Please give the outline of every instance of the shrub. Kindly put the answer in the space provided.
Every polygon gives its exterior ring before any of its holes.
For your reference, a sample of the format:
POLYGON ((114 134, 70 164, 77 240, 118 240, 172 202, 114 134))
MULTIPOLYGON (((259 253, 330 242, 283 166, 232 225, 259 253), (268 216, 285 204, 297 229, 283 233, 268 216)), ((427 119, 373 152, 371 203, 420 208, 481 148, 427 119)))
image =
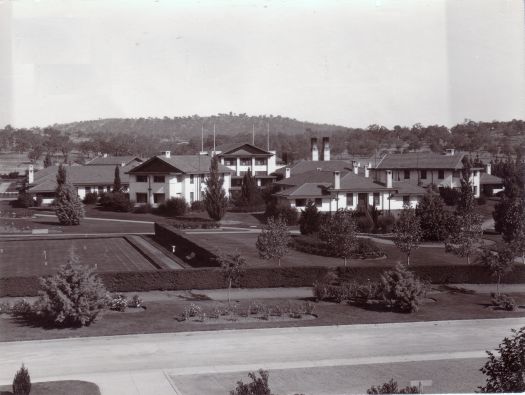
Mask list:
POLYGON ((329 295, 329 288, 335 285, 338 279, 336 274, 332 272, 328 272, 319 280, 314 282, 313 286, 313 290, 314 296, 317 301, 326 300, 329 295))
POLYGON ((126 194, 122 192, 108 192, 110 193, 105 193, 101 195, 99 200, 101 205, 104 209, 109 210, 121 212, 130 212, 134 210, 134 206, 133 202, 131 202, 126 194))
POLYGON ((262 370, 262 369, 258 372, 260 376, 258 378, 255 372, 250 372, 248 375, 252 382, 245 384, 241 381, 237 381, 237 386, 234 390, 230 391, 230 395, 272 395, 268 383, 269 375, 268 371, 262 370))
POLYGON ((362 233, 371 233, 374 228, 374 224, 373 220, 369 217, 365 215, 360 213, 356 213, 356 222, 357 230, 362 233))
POLYGON ((298 213, 296 209, 291 207, 287 204, 283 202, 276 203, 272 201, 266 206, 265 217, 268 218, 276 218, 281 217, 285 221, 286 225, 291 226, 298 224, 298 213))
POLYGON ((184 198, 169 198, 166 202, 159 205, 157 210, 159 214, 166 216, 174 217, 184 215, 186 212, 188 207, 186 202, 184 198))
POLYGON ((13 382, 12 387, 13 391, 13 395, 29 395, 31 390, 31 382, 29 373, 27 368, 22 364, 21 368, 16 372, 13 382))
POLYGON ((139 296, 138 294, 134 294, 132 298, 128 305, 130 307, 134 308, 138 308, 142 306, 143 305, 143 301, 139 296))
POLYGON ((28 302, 26 300, 22 299, 15 302, 13 306, 11 307, 10 312, 13 316, 18 317, 26 317, 32 313, 33 311, 32 305, 28 302))
POLYGON ((378 386, 373 386, 367 390, 367 394, 419 394, 420 392, 418 387, 414 386, 408 386, 404 388, 399 388, 397 382, 392 379, 390 381, 378 386))
POLYGON ((13 206, 17 208, 27 208, 34 207, 36 204, 35 200, 34 200, 32 195, 26 192, 20 192, 18 196, 17 200, 13 202, 13 206))
POLYGON ((60 164, 56 177, 57 183, 57 187, 55 191, 56 198, 55 201, 55 213, 61 225, 79 225, 81 220, 84 216, 84 206, 77 194, 76 190, 69 180, 68 180, 66 171, 64 167, 60 164))
POLYGON ((321 217, 317 208, 314 201, 309 200, 304 210, 301 211, 300 220, 299 219, 300 230, 301 234, 306 235, 314 233, 318 233, 320 228, 321 222, 321 217))
POLYGON ((480 205, 485 205, 486 203, 486 197, 482 195, 478 198, 477 199, 477 204, 480 205))
POLYGON ((202 315, 202 308, 199 306, 193 303, 192 302, 189 306, 185 306, 183 314, 185 320, 186 319, 187 320, 192 317, 196 317, 202 315))
POLYGON ((439 189, 439 193, 446 205, 451 206, 456 206, 459 200, 461 195, 460 191, 447 186, 448 187, 440 187, 439 189))
POLYGON ((384 272, 381 276, 381 297, 384 303, 391 308, 403 312, 417 312, 420 302, 426 291, 426 286, 410 271, 404 265, 398 264, 395 269, 384 272))
POLYGON ((8 302, 0 302, 0 314, 11 314, 12 312, 12 307, 10 303, 8 302))
POLYGON ((133 212, 139 214, 145 214, 150 213, 153 211, 153 207, 149 203, 147 204, 142 204, 134 208, 133 212))
POLYGON ((191 204, 191 211, 196 212, 201 212, 206 211, 206 207, 203 201, 193 201, 191 204))
POLYGON ((491 304, 496 307, 500 308, 507 311, 515 311, 519 308, 516 302, 513 298, 506 294, 496 294, 492 293, 491 296, 491 304))
POLYGON ((96 192, 90 192, 86 194, 83 200, 84 204, 96 204, 98 200, 98 193, 96 192))
POLYGON ((111 298, 109 305, 110 309, 114 311, 124 312, 126 309, 128 305, 128 301, 126 297, 122 294, 113 294, 111 298))
POLYGON ((37 303, 39 313, 46 319, 57 325, 85 326, 92 323, 107 306, 107 292, 101 280, 94 273, 92 268, 78 264, 78 259, 72 252, 72 257, 68 263, 60 267, 57 273, 53 276, 42 278, 40 280, 41 291, 39 292, 40 298, 37 303))
POLYGON ((391 233, 393 229, 393 227, 395 223, 395 219, 393 215, 391 214, 386 214, 379 216, 377 222, 378 230, 383 233, 391 233))

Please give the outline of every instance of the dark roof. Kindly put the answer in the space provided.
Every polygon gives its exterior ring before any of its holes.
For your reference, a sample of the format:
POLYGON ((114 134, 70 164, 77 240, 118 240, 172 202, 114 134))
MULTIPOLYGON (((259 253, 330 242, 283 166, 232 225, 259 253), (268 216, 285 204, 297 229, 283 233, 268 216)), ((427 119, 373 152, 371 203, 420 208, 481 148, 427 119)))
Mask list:
MULTIPOLYGON (((211 157, 204 155, 176 155, 169 158, 162 156, 157 156, 153 157, 133 168, 129 170, 129 174, 147 172, 147 168, 155 161, 160 161, 171 166, 167 170, 163 170, 164 173, 175 173, 198 174, 208 173, 211 163, 211 157)), ((233 171, 220 163, 218 167, 220 173, 230 173, 233 171)))
POLYGON ((353 172, 349 172, 343 177, 341 177, 341 183, 340 188, 341 190, 358 191, 375 191, 386 190, 390 189, 383 184, 376 182, 371 178, 367 178, 363 176, 354 174, 353 172))
POLYGON ((318 169, 331 172, 336 171, 352 171, 352 163, 347 161, 341 160, 319 161, 315 161, 303 160, 291 166, 286 166, 275 171, 278 174, 285 174, 285 168, 287 167, 291 169, 291 175, 294 176, 298 174, 305 173, 310 171, 314 171, 318 169))
MULTIPOLYGON (((68 180, 75 186, 84 185, 91 185, 100 186, 113 184, 115 172, 115 165, 98 165, 96 166, 65 166, 68 180)), ((56 177, 58 170, 58 166, 51 166, 35 173, 35 178, 30 188, 30 192, 53 192, 56 188, 56 177)), ((125 185, 129 184, 129 177, 126 173, 132 168, 129 165, 123 167, 119 167, 121 182, 125 185)))
POLYGON ((499 177, 490 174, 484 173, 482 173, 480 179, 480 184, 483 185, 496 185, 503 184, 503 179, 499 177))
MULTIPOLYGON (((333 171, 323 171, 313 170, 306 172, 292 175, 288 178, 285 178, 277 182, 275 184, 286 186, 297 186, 301 185, 305 183, 333 183, 333 171)), ((347 171, 342 172, 342 176, 349 172, 347 171)))
POLYGON ((318 197, 329 196, 327 189, 332 184, 328 183, 304 183, 304 184, 287 189, 283 191, 278 192, 273 195, 277 196, 298 198, 307 198, 318 197))
POLYGON ((463 168, 462 160, 465 154, 460 152, 453 155, 447 155, 432 153, 416 153, 394 154, 387 154, 379 163, 375 168, 384 170, 391 169, 453 169, 455 170, 463 168))
POLYGON ((86 165, 92 166, 93 165, 121 165, 123 162, 126 165, 133 161, 141 162, 145 161, 141 158, 136 156, 109 156, 105 157, 97 157, 86 163, 86 165))
POLYGON ((221 145, 216 147, 215 151, 220 151, 219 156, 230 155, 257 155, 272 156, 273 153, 249 143, 244 142, 242 143, 229 143, 221 145))

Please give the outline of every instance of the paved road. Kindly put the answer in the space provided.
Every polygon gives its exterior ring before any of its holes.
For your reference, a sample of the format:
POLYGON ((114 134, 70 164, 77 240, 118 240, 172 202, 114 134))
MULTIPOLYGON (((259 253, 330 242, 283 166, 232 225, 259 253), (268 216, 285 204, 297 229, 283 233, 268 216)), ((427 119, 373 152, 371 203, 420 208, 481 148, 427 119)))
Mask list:
POLYGON ((278 369, 324 366, 340 366, 417 361, 445 360, 467 358, 481 358, 485 356, 484 350, 495 348, 503 337, 510 334, 510 329, 525 325, 524 318, 450 321, 392 324, 262 329, 254 330, 235 330, 165 334, 154 334, 0 343, 0 384, 11 382, 15 371, 23 361, 29 367, 32 381, 74 378, 94 381, 101 386, 103 394, 177 394, 168 376, 253 370, 260 367, 278 369))

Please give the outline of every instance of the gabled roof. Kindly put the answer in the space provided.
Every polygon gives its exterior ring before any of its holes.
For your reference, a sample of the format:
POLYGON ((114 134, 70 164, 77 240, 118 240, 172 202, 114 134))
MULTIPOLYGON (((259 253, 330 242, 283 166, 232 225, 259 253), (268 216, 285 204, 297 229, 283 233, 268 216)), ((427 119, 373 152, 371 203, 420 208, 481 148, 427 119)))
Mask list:
POLYGON ((499 177, 490 174, 484 173, 482 173, 480 179, 480 184, 483 185, 496 185, 503 184, 503 180, 499 177))
MULTIPOLYGON (((303 160, 292 166, 288 166, 291 170, 291 175, 294 176, 298 174, 304 173, 320 169, 323 171, 333 172, 334 171, 352 171, 352 163, 347 161, 341 160, 319 161, 315 161, 303 160)), ((279 169, 274 173, 281 174, 285 175, 285 167, 279 169)))
POLYGON ((221 156, 236 155, 234 156, 249 155, 271 156, 275 154, 249 143, 229 143, 227 144, 223 144, 215 148, 215 150, 221 152, 217 155, 221 156))
POLYGON ((374 181, 371 177, 367 178, 363 176, 357 175, 352 172, 348 172, 345 176, 341 177, 340 189, 344 191, 350 191, 348 192, 357 191, 369 192, 389 190, 391 188, 388 188, 384 185, 374 181))
MULTIPOLYGON (((288 178, 285 178, 275 183, 276 184, 286 186, 297 186, 301 185, 305 183, 333 183, 333 171, 323 171, 313 170, 306 172, 292 175, 288 178)), ((341 172, 343 177, 348 171, 341 172)))
POLYGON ((413 152, 415 153, 395 154, 387 154, 376 167, 376 169, 392 170, 397 169, 447 169, 458 170, 463 168, 462 160, 465 154, 460 152, 453 155, 446 155, 434 153, 423 153, 413 152))
POLYGON ((86 163, 86 165, 90 166, 95 165, 122 165, 123 162, 126 166, 127 165, 134 161, 137 162, 143 162, 144 160, 137 156, 109 156, 105 157, 97 157, 86 163))
MULTIPOLYGON (((128 171, 129 174, 148 173, 148 172, 157 173, 163 173, 167 174, 172 173, 201 174, 209 173, 209 169, 211 164, 211 158, 206 155, 176 155, 169 158, 162 156, 155 156, 133 168, 128 171)), ((230 173, 233 171, 220 163, 218 167, 220 173, 230 173)))

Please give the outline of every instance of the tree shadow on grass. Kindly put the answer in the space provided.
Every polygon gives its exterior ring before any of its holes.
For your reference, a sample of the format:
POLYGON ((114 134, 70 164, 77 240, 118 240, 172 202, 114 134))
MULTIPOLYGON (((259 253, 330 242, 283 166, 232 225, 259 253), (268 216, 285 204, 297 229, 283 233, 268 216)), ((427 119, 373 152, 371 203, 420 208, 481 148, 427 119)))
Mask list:
POLYGON ((11 319, 16 325, 20 326, 24 326, 34 328, 38 328, 46 330, 61 329, 65 329, 72 330, 79 329, 83 326, 78 325, 58 324, 53 321, 40 316, 36 314, 25 314, 23 315, 11 315, 11 319))

